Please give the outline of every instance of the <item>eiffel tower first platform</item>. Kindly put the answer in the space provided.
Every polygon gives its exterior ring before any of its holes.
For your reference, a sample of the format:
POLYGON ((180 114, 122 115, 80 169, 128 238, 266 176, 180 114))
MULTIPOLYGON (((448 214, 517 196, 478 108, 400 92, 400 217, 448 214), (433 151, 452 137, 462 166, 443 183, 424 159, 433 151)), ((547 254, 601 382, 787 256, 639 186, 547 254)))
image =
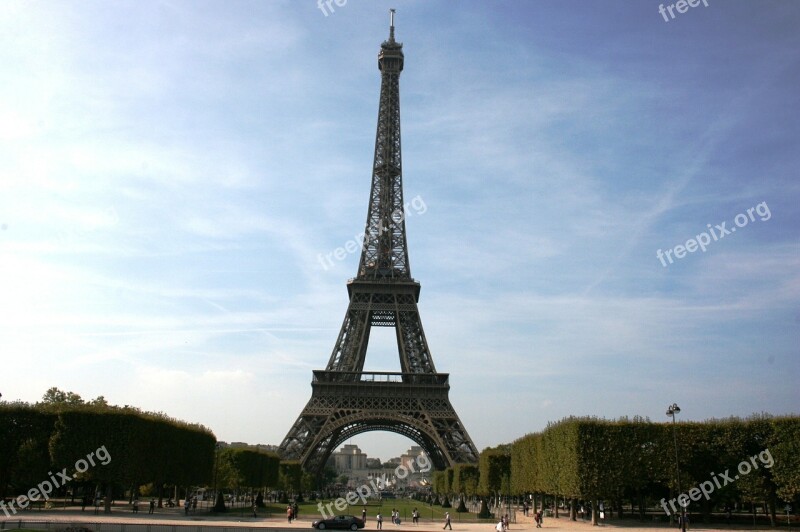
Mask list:
POLYGON ((278 452, 283 459, 300 461, 306 470, 319 473, 330 455, 341 443, 358 434, 370 431, 387 431, 404 435, 422 447, 436 469, 443 469, 455 463, 477 463, 478 452, 450 402, 448 374, 437 372, 427 344, 417 306, 421 285, 411 277, 405 227, 402 181, 399 88, 399 77, 404 65, 403 45, 394 39, 394 10, 392 10, 389 37, 381 46, 378 58, 381 81, 379 109, 370 196, 363 246, 356 277, 348 282, 349 305, 335 347, 325 370, 313 371, 312 396, 281 444, 278 452), (402 372, 364 372, 363 368, 372 326, 395 328, 402 372))

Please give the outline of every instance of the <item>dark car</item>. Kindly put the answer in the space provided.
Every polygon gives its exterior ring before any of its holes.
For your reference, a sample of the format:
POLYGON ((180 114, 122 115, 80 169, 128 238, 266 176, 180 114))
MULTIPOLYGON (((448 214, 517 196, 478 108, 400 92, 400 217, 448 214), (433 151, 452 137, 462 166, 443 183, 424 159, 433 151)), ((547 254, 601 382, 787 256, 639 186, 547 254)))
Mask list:
POLYGON ((362 519, 351 515, 339 515, 329 519, 317 520, 312 523, 312 527, 320 530, 329 529, 348 529, 354 531, 364 527, 365 523, 362 519))

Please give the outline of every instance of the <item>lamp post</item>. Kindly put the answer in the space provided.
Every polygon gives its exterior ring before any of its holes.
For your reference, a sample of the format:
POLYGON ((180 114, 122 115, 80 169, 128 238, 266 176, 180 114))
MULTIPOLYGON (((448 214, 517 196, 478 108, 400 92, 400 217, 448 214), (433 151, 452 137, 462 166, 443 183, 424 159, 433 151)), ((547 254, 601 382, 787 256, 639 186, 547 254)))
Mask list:
POLYGON ((678 451, 676 425, 676 416, 681 410, 679 406, 675 403, 674 403, 668 407, 666 415, 672 418, 673 434, 674 441, 675 459, 676 473, 678 497, 678 503, 681 508, 681 515, 680 519, 681 523, 681 531, 686 532, 686 519, 685 506, 681 502, 680 497, 681 493, 680 478, 678 451))
POLYGON ((214 494, 213 497, 212 512, 216 512, 216 504, 218 499, 217 488, 218 459, 219 453, 222 446, 218 441, 215 445, 214 461, 213 482, 213 490, 214 494))

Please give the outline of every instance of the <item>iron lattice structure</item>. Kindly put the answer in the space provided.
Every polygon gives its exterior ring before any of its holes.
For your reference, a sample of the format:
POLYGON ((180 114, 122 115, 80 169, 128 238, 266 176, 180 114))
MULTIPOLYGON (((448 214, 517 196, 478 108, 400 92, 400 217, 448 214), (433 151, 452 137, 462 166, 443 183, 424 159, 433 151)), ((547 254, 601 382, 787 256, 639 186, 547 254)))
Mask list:
POLYGON ((418 309, 420 286, 411 276, 406 235, 402 183, 399 86, 399 77, 404 65, 402 44, 394 40, 393 11, 389 39, 382 43, 378 58, 381 81, 379 108, 370 196, 362 251, 356 277, 348 282, 349 306, 332 354, 325 371, 314 371, 311 398, 279 447, 281 458, 299 460, 305 469, 319 473, 335 448, 356 434, 376 430, 394 432, 408 437, 423 448, 437 469, 443 469, 456 463, 477 463, 478 452, 449 400, 449 374, 437 373, 426 341, 418 309), (402 372, 362 372, 372 326, 395 327, 402 372))

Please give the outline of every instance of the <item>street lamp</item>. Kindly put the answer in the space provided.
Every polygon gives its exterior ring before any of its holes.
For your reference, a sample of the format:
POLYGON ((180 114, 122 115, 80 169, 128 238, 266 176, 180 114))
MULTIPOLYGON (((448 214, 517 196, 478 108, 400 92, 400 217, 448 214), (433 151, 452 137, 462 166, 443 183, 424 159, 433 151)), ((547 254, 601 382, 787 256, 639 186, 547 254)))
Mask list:
POLYGON ((668 407, 666 415, 672 418, 673 434, 674 439, 675 459, 678 499, 678 503, 681 508, 681 531, 686 532, 686 519, 685 506, 681 502, 680 497, 681 493, 680 478, 678 455, 677 435, 676 428, 676 416, 681 410, 679 406, 675 403, 674 403, 668 407))
POLYGON ((214 493, 213 498, 212 512, 215 512, 217 510, 216 505, 218 499, 217 486, 218 463, 218 459, 219 455, 222 445, 218 442, 216 442, 215 447, 214 460, 213 483, 213 489, 214 493))

